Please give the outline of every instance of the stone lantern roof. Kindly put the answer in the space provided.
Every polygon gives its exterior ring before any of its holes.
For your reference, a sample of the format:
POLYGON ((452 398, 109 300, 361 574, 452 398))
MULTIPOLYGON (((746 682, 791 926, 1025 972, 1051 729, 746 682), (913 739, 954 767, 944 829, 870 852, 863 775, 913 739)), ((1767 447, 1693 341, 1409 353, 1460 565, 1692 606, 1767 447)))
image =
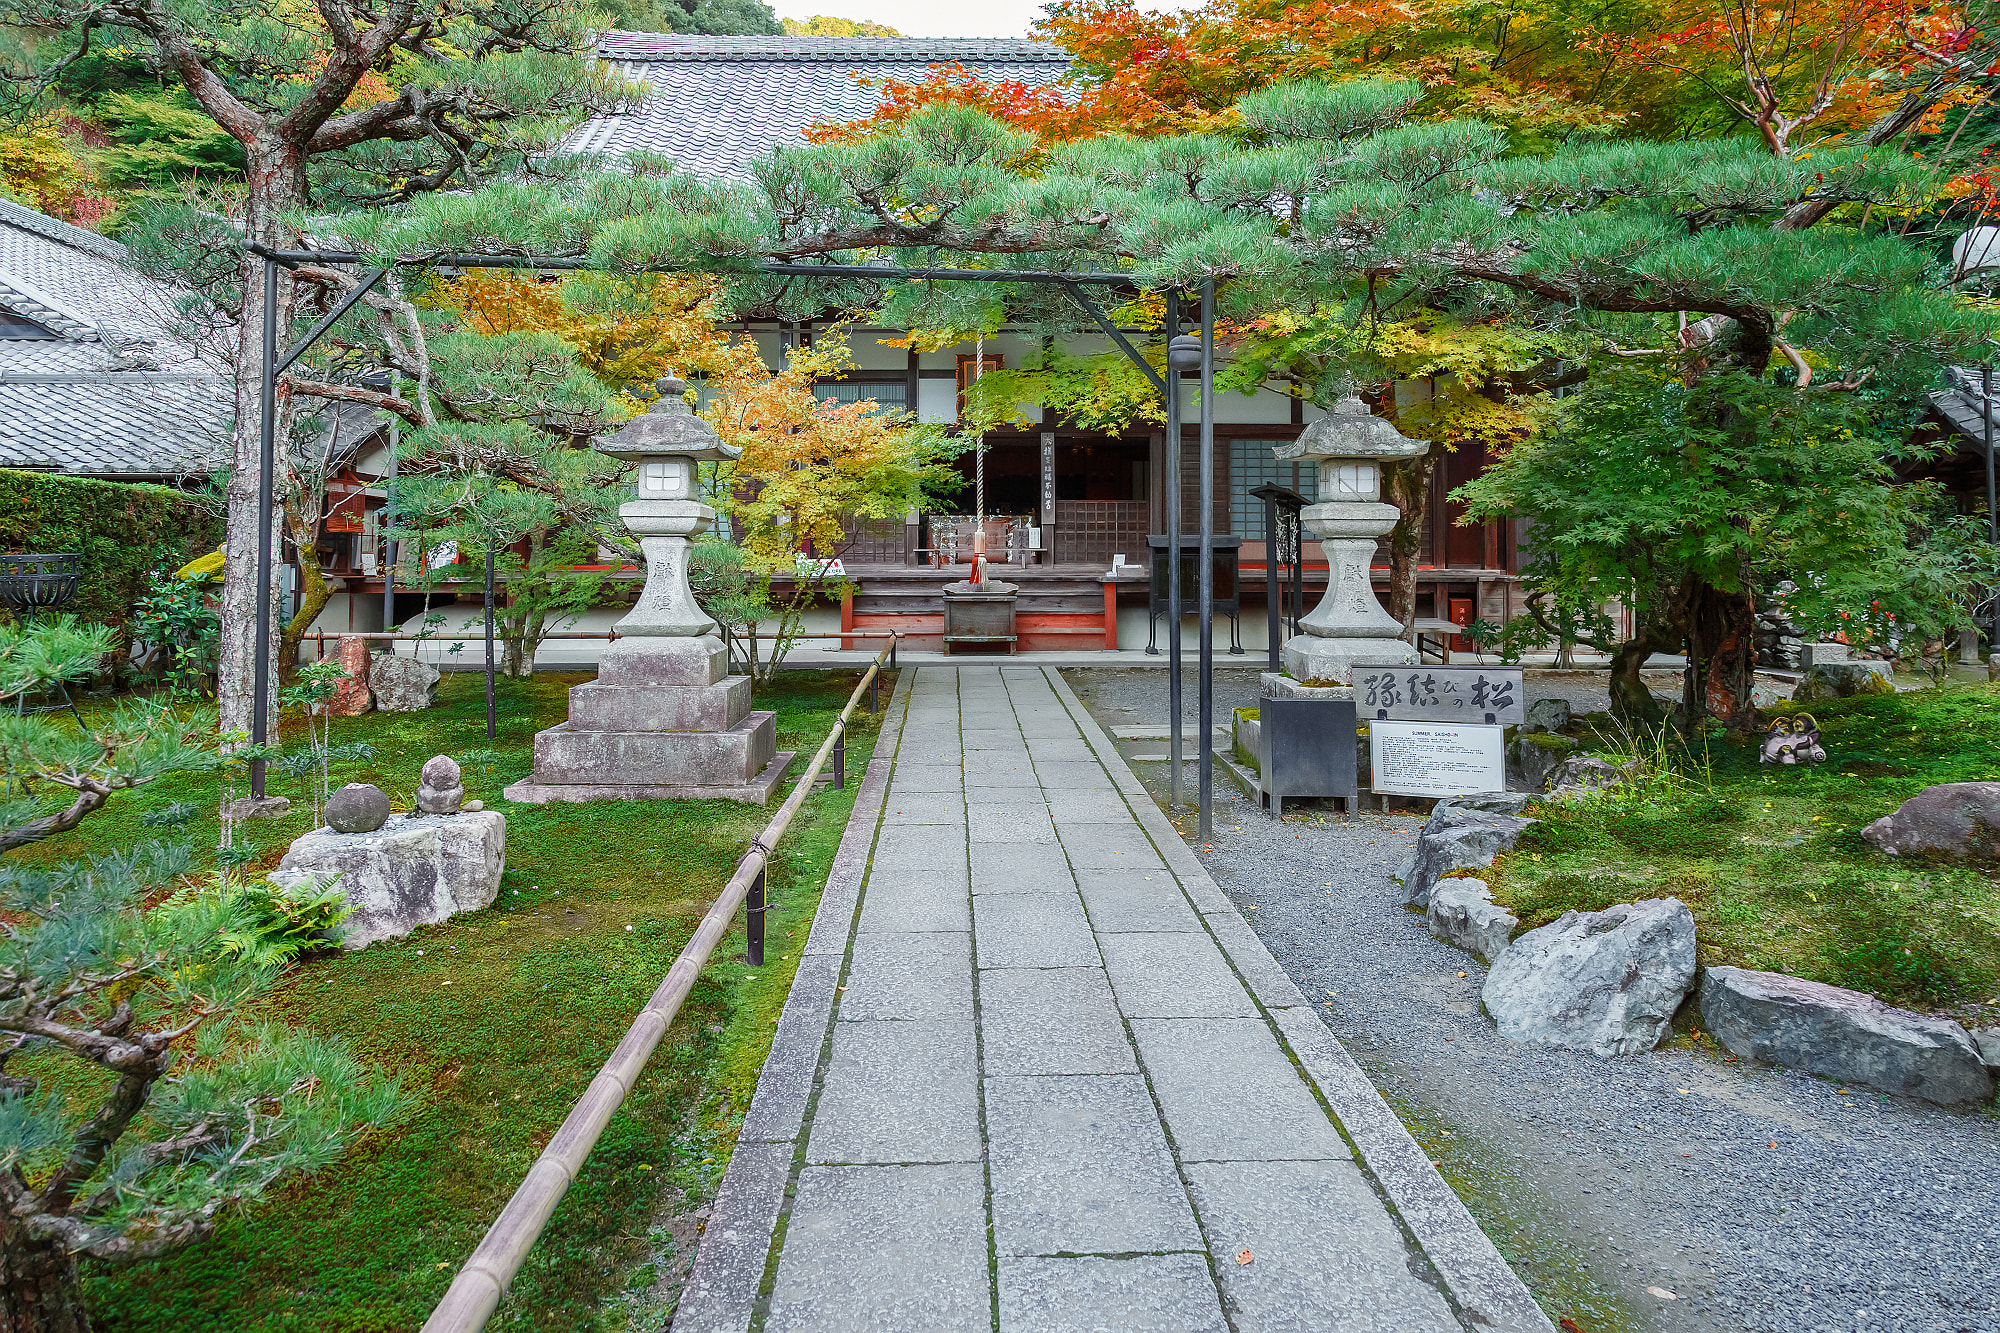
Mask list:
POLYGON ((1421 455, 1429 446, 1429 441, 1413 440, 1401 435, 1389 421, 1373 414, 1363 400, 1352 394, 1343 397, 1328 415, 1308 425, 1295 441, 1276 445, 1273 452, 1278 460, 1316 460, 1350 458, 1397 458, 1421 455))
POLYGON ((616 432, 593 440, 596 450, 630 463, 670 454, 702 462, 731 461, 740 457, 741 448, 724 443, 712 425, 695 415, 682 396, 688 387, 682 380, 670 377, 658 381, 659 395, 647 412, 624 423, 616 432))

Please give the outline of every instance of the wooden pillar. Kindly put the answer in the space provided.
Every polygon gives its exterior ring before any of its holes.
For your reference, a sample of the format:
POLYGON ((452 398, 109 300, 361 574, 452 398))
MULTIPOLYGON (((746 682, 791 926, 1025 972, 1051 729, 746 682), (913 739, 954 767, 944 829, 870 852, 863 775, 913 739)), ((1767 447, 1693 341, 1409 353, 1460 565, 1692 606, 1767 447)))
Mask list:
MULTIPOLYGON (((853 592, 844 593, 841 603, 840 629, 844 635, 855 627, 853 603, 853 592)), ((840 642, 842 650, 852 649, 854 640, 844 636, 840 642)))
POLYGON ((1118 619, 1117 582, 1110 579, 1102 580, 1104 629, 1102 648, 1108 651, 1116 651, 1118 647, 1118 619))

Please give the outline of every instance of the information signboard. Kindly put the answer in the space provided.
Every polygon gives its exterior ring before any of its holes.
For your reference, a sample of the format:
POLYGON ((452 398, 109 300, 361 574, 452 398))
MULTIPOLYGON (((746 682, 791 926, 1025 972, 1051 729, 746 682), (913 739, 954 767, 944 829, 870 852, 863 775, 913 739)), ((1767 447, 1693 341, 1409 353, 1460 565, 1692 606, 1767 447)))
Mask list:
POLYGON ((1371 788, 1374 793, 1438 798, 1505 791, 1504 729, 1498 725, 1438 723, 1378 719, 1370 723, 1371 788))
POLYGON ((1352 678, 1358 715, 1363 719, 1411 719, 1504 726, 1524 722, 1526 713, 1521 668, 1517 666, 1450 665, 1356 664, 1352 678))

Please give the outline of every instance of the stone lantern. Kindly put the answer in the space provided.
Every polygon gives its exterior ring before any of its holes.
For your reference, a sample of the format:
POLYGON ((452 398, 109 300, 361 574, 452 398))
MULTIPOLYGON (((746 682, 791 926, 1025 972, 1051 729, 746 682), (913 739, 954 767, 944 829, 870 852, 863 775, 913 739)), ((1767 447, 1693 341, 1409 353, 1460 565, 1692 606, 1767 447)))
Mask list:
POLYGON ((1420 456, 1430 443, 1404 437, 1387 421, 1373 415, 1360 397, 1349 394, 1326 416, 1306 427, 1297 440, 1274 448, 1278 460, 1313 462, 1318 468, 1318 502, 1301 510, 1302 525, 1322 542, 1329 566, 1328 588, 1316 607, 1299 623, 1303 632, 1284 643, 1280 660, 1284 673, 1297 681, 1348 685, 1355 662, 1416 662, 1416 651, 1401 639, 1402 624, 1381 607, 1371 587, 1370 568, 1378 539, 1392 531, 1400 511, 1381 500, 1380 461, 1420 456))
POLYGON ((505 789, 507 799, 522 801, 720 797, 764 804, 793 756, 775 749, 775 713, 751 711, 751 677, 727 675, 727 652, 714 621, 696 604, 688 580, 689 541, 712 526, 716 511, 697 499, 697 463, 731 460, 741 455, 685 404, 686 384, 672 377, 659 382, 660 395, 648 411, 595 443, 600 452, 635 465, 633 499, 619 506, 620 521, 639 540, 647 573, 634 608, 613 627, 617 636, 602 656, 597 680, 571 689, 569 721, 535 736, 535 774, 505 789))

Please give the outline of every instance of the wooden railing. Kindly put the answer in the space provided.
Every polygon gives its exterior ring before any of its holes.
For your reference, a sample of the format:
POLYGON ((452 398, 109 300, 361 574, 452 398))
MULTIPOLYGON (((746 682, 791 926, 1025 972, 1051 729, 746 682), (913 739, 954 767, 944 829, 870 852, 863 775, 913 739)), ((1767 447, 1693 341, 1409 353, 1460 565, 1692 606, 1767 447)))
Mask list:
POLYGON ((835 764, 835 785, 844 784, 844 746, 846 726, 864 691, 873 693, 879 672, 895 647, 894 638, 868 668, 808 768, 776 815, 757 836, 661 983, 517 1188, 423 1326, 423 1333, 478 1333, 496 1310, 506 1288, 675 1017, 707 959, 729 929, 739 907, 745 907, 749 962, 754 966, 763 963, 764 877, 767 861, 831 756, 835 764))

